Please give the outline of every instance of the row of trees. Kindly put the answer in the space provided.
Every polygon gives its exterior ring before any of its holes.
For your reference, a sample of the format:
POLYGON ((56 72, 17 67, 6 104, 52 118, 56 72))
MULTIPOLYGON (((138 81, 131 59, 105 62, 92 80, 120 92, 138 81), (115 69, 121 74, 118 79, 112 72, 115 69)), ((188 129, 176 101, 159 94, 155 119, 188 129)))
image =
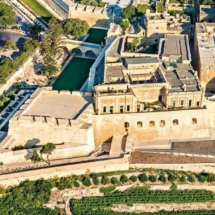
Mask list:
POLYGON ((23 44, 23 52, 18 56, 12 59, 10 58, 6 58, 0 61, 0 84, 5 84, 7 78, 10 73, 17 71, 29 57, 30 56, 32 55, 34 50, 39 47, 39 43, 37 40, 27 39, 23 44))
POLYGON ((7 4, 6 3, 0 2, 0 25, 6 26, 16 24, 16 19, 15 17, 16 15, 12 7, 7 4))

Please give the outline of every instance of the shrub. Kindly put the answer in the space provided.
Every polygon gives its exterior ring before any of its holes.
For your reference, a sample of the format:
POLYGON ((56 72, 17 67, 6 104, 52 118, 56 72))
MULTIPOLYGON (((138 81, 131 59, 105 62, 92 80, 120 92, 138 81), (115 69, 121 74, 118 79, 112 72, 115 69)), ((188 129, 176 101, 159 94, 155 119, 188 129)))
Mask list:
POLYGON ((190 182, 195 182, 195 179, 193 175, 188 175, 187 180, 190 182))
POLYGON ((201 175, 197 175, 197 177, 198 181, 203 183, 203 182, 207 181, 207 177, 206 176, 199 174, 201 175))
POLYGON ((118 184, 119 184, 119 182, 118 178, 114 177, 111 178, 111 183, 115 185, 118 184))
POLYGON ((209 175, 208 173, 207 181, 210 182, 215 182, 215 174, 211 173, 209 175))
POLYGON ((177 189, 177 185, 174 183, 170 186, 170 190, 172 190, 173 191, 177 189))
POLYGON ((148 180, 148 178, 146 174, 144 172, 142 175, 141 173, 138 177, 141 182, 147 182, 148 180))
POLYGON ((78 181, 74 181, 73 185, 74 183, 74 187, 80 187, 80 183, 78 181))
POLYGON ((108 186, 110 187, 100 188, 100 192, 105 193, 103 194, 109 193, 115 190, 116 187, 114 186, 108 186))
POLYGON ((111 182, 110 181, 110 180, 107 176, 103 175, 101 181, 102 184, 105 185, 111 182))
POLYGON ((178 176, 172 173, 169 173, 168 178, 168 180, 172 182, 177 180, 178 178, 178 176))
POLYGON ((87 187, 89 187, 91 184, 91 182, 89 178, 85 176, 84 176, 82 180, 82 184, 87 187))
POLYGON ((156 182, 157 180, 156 176, 152 175, 150 175, 148 179, 149 179, 150 182, 156 182))
POLYGON ((128 182, 128 179, 126 175, 122 175, 120 176, 120 180, 123 184, 124 183, 128 182))
POLYGON ((186 177, 184 175, 180 177, 179 180, 179 181, 183 183, 186 182, 186 177))
POLYGON ((97 178, 93 178, 93 184, 95 185, 99 185, 99 179, 96 177, 97 178))
POLYGON ((74 174, 75 175, 72 175, 73 180, 78 180, 78 176, 74 174))
POLYGON ((132 182, 136 182, 137 181, 137 177, 133 175, 129 178, 132 182))
POLYGON ((62 177, 58 183, 58 188, 61 190, 68 188, 71 188, 72 186, 72 182, 71 178, 67 177, 62 177))
POLYGON ((90 176, 92 179, 97 178, 97 174, 95 173, 91 173, 90 176))
POLYGON ((161 174, 158 179, 160 181, 164 183, 166 182, 166 178, 164 174, 161 174))

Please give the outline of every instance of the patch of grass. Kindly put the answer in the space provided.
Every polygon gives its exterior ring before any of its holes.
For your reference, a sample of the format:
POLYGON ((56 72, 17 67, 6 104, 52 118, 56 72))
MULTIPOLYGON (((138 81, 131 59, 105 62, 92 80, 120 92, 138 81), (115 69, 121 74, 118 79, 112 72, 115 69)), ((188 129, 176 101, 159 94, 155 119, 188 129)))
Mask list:
POLYGON ((90 69, 90 68, 94 62, 94 60, 90 59, 78 58, 74 57, 67 66, 62 72, 53 85, 53 89, 56 90, 70 90, 68 91, 80 90, 80 89, 88 77, 90 69))
POLYGON ((110 186, 108 187, 100 188, 100 192, 105 193, 103 194, 110 193, 115 190, 116 187, 114 186, 110 186))
POLYGON ((101 44, 102 41, 104 43, 105 42, 104 39, 105 38, 107 34, 107 30, 100 29, 96 29, 92 28, 88 31, 88 34, 90 34, 86 41, 84 42, 88 42, 97 44, 101 44))
POLYGON ((29 7, 39 16, 47 22, 49 21, 52 16, 52 14, 48 11, 40 4, 35 0, 21 0, 29 7))

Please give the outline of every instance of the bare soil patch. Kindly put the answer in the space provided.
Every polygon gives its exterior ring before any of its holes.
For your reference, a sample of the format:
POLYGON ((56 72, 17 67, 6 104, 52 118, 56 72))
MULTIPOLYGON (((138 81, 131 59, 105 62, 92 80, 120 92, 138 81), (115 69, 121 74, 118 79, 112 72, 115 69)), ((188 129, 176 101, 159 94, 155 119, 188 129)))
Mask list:
POLYGON ((148 152, 134 151, 131 154, 130 158, 130 162, 131 164, 140 163, 162 163, 215 163, 215 158, 196 157, 176 155, 170 154, 152 153, 148 152))

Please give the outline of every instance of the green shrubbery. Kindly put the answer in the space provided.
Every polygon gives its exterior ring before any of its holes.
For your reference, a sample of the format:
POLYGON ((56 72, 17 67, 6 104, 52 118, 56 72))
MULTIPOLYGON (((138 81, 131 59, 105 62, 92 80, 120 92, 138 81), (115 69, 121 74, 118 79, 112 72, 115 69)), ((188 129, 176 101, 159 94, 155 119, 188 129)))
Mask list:
POLYGON ((114 186, 110 186, 108 187, 100 188, 100 192, 104 193, 105 194, 110 193, 115 190, 116 187, 114 186))

